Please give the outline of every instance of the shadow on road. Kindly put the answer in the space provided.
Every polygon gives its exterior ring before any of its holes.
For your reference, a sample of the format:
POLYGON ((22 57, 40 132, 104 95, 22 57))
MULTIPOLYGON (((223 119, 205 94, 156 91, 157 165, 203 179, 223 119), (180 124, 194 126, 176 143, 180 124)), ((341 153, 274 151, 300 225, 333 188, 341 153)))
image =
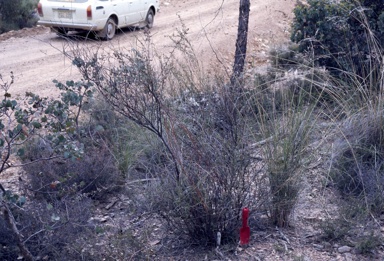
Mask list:
MULTIPOLYGON (((68 41, 68 40, 81 42, 82 41, 102 42, 104 41, 99 38, 98 38, 95 32, 87 31, 71 31, 66 34, 58 34, 57 32, 56 37, 55 37, 51 40, 59 42, 63 40, 68 41)), ((118 39, 127 34, 131 34, 131 33, 140 31, 144 31, 144 29, 137 27, 126 27, 121 29, 117 29, 116 34, 113 39, 108 41, 113 41, 116 39, 118 39)))

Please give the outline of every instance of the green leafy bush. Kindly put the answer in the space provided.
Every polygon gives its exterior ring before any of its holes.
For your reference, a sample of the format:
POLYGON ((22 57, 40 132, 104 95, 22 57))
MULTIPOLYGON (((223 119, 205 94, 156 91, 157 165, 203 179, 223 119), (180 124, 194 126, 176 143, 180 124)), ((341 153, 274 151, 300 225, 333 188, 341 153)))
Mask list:
MULTIPOLYGON (((61 91, 61 99, 50 102, 45 111, 54 115, 59 121, 48 125, 49 121, 44 121, 42 125, 67 130, 70 139, 65 142, 67 147, 71 146, 71 142, 81 144, 81 155, 65 153, 63 158, 47 161, 41 161, 31 164, 23 165, 29 177, 31 189, 37 194, 49 200, 55 200, 79 193, 85 193, 93 198, 102 198, 107 193, 114 191, 122 186, 123 178, 111 148, 115 142, 112 133, 119 128, 116 118, 106 107, 97 108, 98 100, 94 98, 92 84, 80 81, 81 82, 68 81, 64 84, 55 80, 56 87, 61 91), (80 115, 87 110, 88 115, 80 115)), ((48 158, 52 150, 51 144, 40 138, 36 138, 27 143, 24 149, 24 153, 21 158, 25 164, 40 158, 48 158)))
MULTIPOLYGON (((128 142, 126 136, 129 130, 120 131, 125 127, 113 111, 94 97, 93 85, 85 81, 61 83, 54 81, 61 94, 61 99, 44 98, 28 92, 25 99, 11 99, 10 89, 14 80, 12 72, 8 79, 0 75, 0 88, 5 94, 0 106, 0 151, 3 156, 0 172, 16 165, 9 164, 9 159, 14 155, 18 156, 22 163, 16 163, 25 169, 26 176, 20 183, 24 189, 23 197, 3 189, 0 193, 0 246, 5 250, 0 253, 1 260, 15 260, 21 255, 29 260, 24 250, 27 249, 31 256, 39 259, 43 257, 55 260, 77 260, 81 259, 94 260, 103 259, 98 257, 86 257, 93 251, 85 245, 89 245, 88 238, 93 239, 94 224, 91 219, 92 199, 102 200, 107 198, 108 194, 116 191, 123 187, 125 180, 119 169, 118 160, 124 157, 115 157, 114 153, 119 153, 121 148, 114 150, 115 144, 128 142), (15 227, 7 221, 9 215, 15 218, 15 227), (20 237, 24 242, 24 246, 20 246, 20 237), (8 216, 4 213, 4 209, 8 210, 8 216), (125 136, 119 137, 122 132, 125 136)), ((122 151, 124 145, 120 144, 122 151)), ((130 151, 130 147, 124 150, 130 151)))
POLYGON ((384 5, 382 1, 373 1, 367 0, 359 1, 343 0, 339 1, 323 0, 308 0, 308 5, 298 5, 294 10, 295 17, 292 28, 291 40, 300 44, 299 51, 311 54, 319 66, 325 66, 334 73, 340 75, 344 73, 355 73, 361 76, 370 74, 373 68, 379 69, 381 65, 380 63, 381 51, 380 46, 383 46, 384 40, 384 5))
POLYGON ((38 0, 13 0, 11 1, 0 1, 0 33, 7 32, 7 31, 21 29, 25 27, 31 27, 36 25, 38 18, 36 15, 35 10, 38 0))

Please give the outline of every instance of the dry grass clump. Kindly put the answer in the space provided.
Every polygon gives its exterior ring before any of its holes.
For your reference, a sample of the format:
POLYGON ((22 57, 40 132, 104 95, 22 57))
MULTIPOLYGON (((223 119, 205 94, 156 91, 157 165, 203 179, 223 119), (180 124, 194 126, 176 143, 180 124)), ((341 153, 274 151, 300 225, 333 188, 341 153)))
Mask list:
POLYGON ((333 179, 338 189, 346 196, 356 197, 360 199, 366 211, 380 215, 384 208, 384 177, 383 172, 384 154, 384 141, 383 136, 384 132, 383 117, 382 113, 359 113, 354 117, 348 119, 344 124, 343 133, 343 137, 338 140, 336 144, 336 152, 333 161, 333 179))

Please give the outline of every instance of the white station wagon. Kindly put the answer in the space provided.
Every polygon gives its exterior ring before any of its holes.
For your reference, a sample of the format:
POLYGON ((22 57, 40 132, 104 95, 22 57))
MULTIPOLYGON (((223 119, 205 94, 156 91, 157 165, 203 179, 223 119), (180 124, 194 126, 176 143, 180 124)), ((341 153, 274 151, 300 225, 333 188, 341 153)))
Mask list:
POLYGON ((159 11, 159 0, 40 0, 37 8, 40 19, 37 24, 50 27, 54 31, 59 34, 67 34, 68 31, 82 31, 95 32, 97 36, 104 40, 109 40, 113 38, 116 32, 116 29, 131 26, 138 26, 152 28, 155 14, 159 11))

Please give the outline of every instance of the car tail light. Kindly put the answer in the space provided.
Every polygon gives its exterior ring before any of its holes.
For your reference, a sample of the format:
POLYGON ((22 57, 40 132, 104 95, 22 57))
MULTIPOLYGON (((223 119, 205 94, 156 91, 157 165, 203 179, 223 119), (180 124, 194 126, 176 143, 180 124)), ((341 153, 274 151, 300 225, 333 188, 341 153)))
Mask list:
POLYGON ((92 8, 90 4, 87 8, 87 17, 88 19, 92 19, 92 8))
POLYGON ((42 5, 39 1, 37 8, 38 13, 40 17, 43 17, 43 12, 42 5))

